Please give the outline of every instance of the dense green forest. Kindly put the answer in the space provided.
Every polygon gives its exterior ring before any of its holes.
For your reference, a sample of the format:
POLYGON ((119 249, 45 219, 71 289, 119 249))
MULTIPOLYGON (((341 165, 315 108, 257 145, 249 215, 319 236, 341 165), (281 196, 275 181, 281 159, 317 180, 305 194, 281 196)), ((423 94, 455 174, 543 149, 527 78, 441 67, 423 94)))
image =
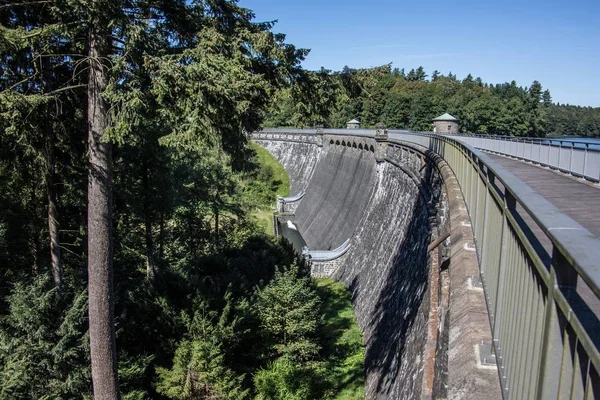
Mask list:
POLYGON ((422 68, 406 72, 388 66, 339 72, 302 70, 299 65, 308 52, 285 42, 285 35, 273 33, 273 23, 253 23, 254 14, 231 0, 0 0, 0 399, 59 399, 82 398, 258 399, 360 398, 362 394, 364 351, 345 287, 330 282, 310 280, 308 267, 287 244, 265 232, 274 195, 286 192, 286 177, 266 154, 248 143, 245 135, 264 126, 314 126, 343 127, 349 118, 359 118, 367 128, 383 121, 388 127, 430 130, 431 118, 448 111, 461 119, 463 131, 505 135, 600 134, 598 109, 554 105, 538 81, 525 88, 512 84, 490 85, 469 76, 463 80, 436 72, 429 78, 422 68))
POLYGON ((311 280, 308 267, 287 244, 265 232, 254 215, 274 204, 275 194, 286 190, 285 179, 264 153, 248 145, 245 134, 260 127, 273 94, 302 75, 299 64, 307 52, 284 42, 285 36, 271 32, 271 23, 253 23, 253 14, 232 1, 114 0, 2 1, 0 10, 0 399, 67 399, 74 398, 267 399, 354 398, 362 394, 364 352, 346 288, 311 280))
POLYGON ((432 119, 447 112, 461 120, 461 132, 467 133, 514 136, 542 136, 571 135, 600 137, 600 108, 582 107, 554 104, 549 91, 544 89, 536 80, 528 87, 517 86, 516 82, 497 84, 486 83, 470 74, 461 81, 451 73, 445 75, 436 70, 429 76, 421 66, 406 73, 404 69, 392 68, 391 64, 369 69, 353 69, 346 67, 339 73, 323 69, 315 72, 305 71, 301 79, 296 80, 292 86, 277 91, 276 98, 269 109, 266 124, 271 127, 310 127, 317 125, 333 128, 343 128, 348 120, 358 118, 363 127, 373 128, 380 121, 390 128, 426 131, 433 131, 432 119))

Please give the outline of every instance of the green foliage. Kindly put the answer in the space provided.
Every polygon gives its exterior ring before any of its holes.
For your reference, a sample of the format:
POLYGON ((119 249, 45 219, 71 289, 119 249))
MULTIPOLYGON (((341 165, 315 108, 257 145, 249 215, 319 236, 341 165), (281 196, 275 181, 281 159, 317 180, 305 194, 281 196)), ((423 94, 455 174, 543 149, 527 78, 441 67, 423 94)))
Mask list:
POLYGON ((267 150, 260 146, 253 143, 249 143, 249 148, 255 152, 255 156, 253 160, 256 164, 257 168, 250 172, 241 175, 241 181, 244 192, 244 196, 248 201, 248 206, 264 232, 271 233, 273 232, 272 222, 273 212, 272 208, 278 195, 285 197, 289 195, 290 180, 283 166, 267 150))
POLYGON ((294 362, 287 357, 283 356, 268 365, 267 368, 259 370, 254 377, 254 382, 257 393, 257 399, 266 400, 301 400, 308 399, 329 398, 329 393, 323 393, 326 383, 325 381, 327 372, 322 366, 299 364, 294 362))
POLYGON ((520 136, 568 135, 595 136, 600 135, 600 120, 598 108, 553 105, 550 93, 536 80, 528 87, 518 87, 515 81, 502 84, 488 84, 470 74, 460 82, 451 72, 446 76, 435 70, 429 82, 422 67, 405 72, 396 68, 392 70, 390 65, 367 69, 353 69, 346 67, 340 72, 332 72, 323 69, 317 72, 304 71, 303 78, 295 81, 292 88, 286 88, 277 92, 267 113, 266 125, 272 127, 311 127, 318 123, 333 128, 343 128, 348 120, 355 118, 360 120, 363 127, 372 128, 380 121, 390 128, 431 131, 433 118, 447 112, 461 119, 461 132, 482 134, 520 136))
POLYGON ((9 312, 0 322, 0 397, 4 399, 38 398, 43 399, 86 397, 91 396, 89 352, 86 334, 87 326, 87 295, 85 291, 73 296, 66 293, 59 293, 52 285, 48 277, 43 277, 30 284, 17 283, 8 299, 9 312))
POLYGON ((319 345, 316 341, 316 336, 319 320, 319 314, 320 300, 317 295, 312 281, 307 277, 301 275, 299 267, 295 264, 282 272, 277 271, 272 281, 264 288, 258 291, 255 312, 267 339, 266 346, 268 351, 288 358, 293 361, 307 361, 315 359, 320 349, 319 345))
MULTIPOLYGON (((253 14, 233 1, 93 1, 68 0, 57 2, 22 2, 0 6, 0 187, 0 342, 0 398, 91 398, 87 292, 86 202, 88 174, 86 145, 87 101, 89 27, 106 28, 113 38, 110 49, 103 49, 108 85, 101 95, 108 106, 111 124, 102 138, 113 143, 114 310, 120 389, 123 399, 164 398, 247 398, 258 394, 253 377, 277 364, 291 373, 283 384, 272 376, 277 391, 302 397, 329 398, 321 345, 319 300, 306 268, 287 243, 262 234, 250 213, 270 206, 276 194, 287 195, 289 179, 282 168, 264 149, 247 145, 246 134, 260 127, 272 98, 303 93, 306 103, 284 111, 291 120, 309 124, 305 108, 325 122, 344 88, 373 90, 374 99, 382 96, 375 79, 334 80, 327 70, 314 74, 299 70, 299 62, 308 52, 285 43, 285 35, 272 33, 273 23, 252 23, 253 14), (50 225, 58 225, 59 264, 50 259, 50 225), (277 302, 287 325, 278 329, 264 302, 277 302), (63 280, 58 290, 45 276, 57 264, 63 269, 63 280), (319 90, 321 102, 311 101, 311 90, 319 90), (298 296, 302 303, 289 303, 298 296)), ((351 107, 366 108, 375 115, 381 112, 377 102, 354 102, 351 107)), ((263 383, 260 392, 273 390, 263 383)))
POLYGON ((548 105, 547 130, 549 135, 558 136, 564 136, 571 135, 589 137, 600 137, 600 108, 585 107, 581 107, 570 105, 557 105, 548 105))
POLYGON ((323 318, 320 333, 323 349, 322 353, 326 363, 328 385, 332 391, 331 399, 360 399, 364 398, 364 364, 365 352, 361 333, 355 317, 349 291, 343 283, 335 281, 329 278, 321 278, 316 280, 317 292, 322 301, 322 312, 323 318))
POLYGON ((255 158, 259 168, 252 174, 248 174, 247 177, 246 191, 250 193, 251 198, 255 201, 257 205, 268 205, 273 203, 276 196, 289 196, 290 179, 284 168, 275 157, 262 147, 253 143, 249 143, 249 147, 256 153, 255 158))
POLYGON ((225 353, 223 349, 224 335, 227 335, 227 327, 220 324, 214 325, 211 316, 206 315, 206 309, 202 308, 196 311, 189 328, 189 337, 182 342, 176 351, 172 369, 158 368, 159 381, 157 385, 158 392, 172 399, 198 399, 203 398, 226 399, 241 399, 248 398, 249 390, 242 387, 244 376, 234 373, 225 363, 225 353))
MULTIPOLYGON (((311 398, 344 399, 359 399, 364 397, 364 347, 362 343, 362 335, 357 325, 348 290, 343 283, 324 278, 316 280, 316 286, 311 284, 316 291, 310 296, 312 302, 314 294, 318 295, 321 305, 319 313, 321 316, 317 330, 318 343, 322 347, 317 358, 310 360, 301 360, 287 352, 254 373, 254 385, 259 399, 307 399, 311 398)), ((275 330, 281 335, 283 315, 288 315, 281 308, 286 305, 293 310, 309 311, 301 307, 291 307, 301 295, 295 296, 293 301, 281 302, 290 297, 285 295, 277 300, 266 298, 277 303, 272 311, 266 311, 267 318, 263 319, 263 328, 271 326, 268 332, 275 330)), ((286 280, 285 276, 293 276, 293 267, 275 279, 264 289, 263 293, 269 289, 278 289, 288 293, 293 292, 306 293, 306 288, 302 289, 297 283, 295 291, 288 290, 295 285, 286 280)), ((260 298, 256 307, 266 307, 260 298)))

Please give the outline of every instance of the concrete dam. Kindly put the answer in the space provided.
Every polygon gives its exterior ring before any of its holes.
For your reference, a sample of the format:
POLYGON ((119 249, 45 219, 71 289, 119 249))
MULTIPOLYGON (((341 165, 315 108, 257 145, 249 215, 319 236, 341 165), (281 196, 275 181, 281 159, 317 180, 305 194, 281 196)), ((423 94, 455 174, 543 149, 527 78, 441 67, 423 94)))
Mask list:
POLYGON ((456 181, 441 159, 424 148, 387 140, 387 133, 382 129, 373 137, 336 134, 308 134, 291 130, 288 134, 261 132, 252 134, 253 141, 263 146, 281 162, 290 176, 290 198, 280 200, 276 229, 285 236, 290 227, 300 233, 304 253, 311 262, 313 276, 327 275, 348 285, 365 344, 366 399, 501 398, 496 369, 481 362, 482 344, 491 338, 483 292, 476 284, 477 262, 473 251, 469 248, 470 228, 463 203, 450 197, 457 189, 456 181), (465 282, 450 293, 450 286, 457 281, 465 282))

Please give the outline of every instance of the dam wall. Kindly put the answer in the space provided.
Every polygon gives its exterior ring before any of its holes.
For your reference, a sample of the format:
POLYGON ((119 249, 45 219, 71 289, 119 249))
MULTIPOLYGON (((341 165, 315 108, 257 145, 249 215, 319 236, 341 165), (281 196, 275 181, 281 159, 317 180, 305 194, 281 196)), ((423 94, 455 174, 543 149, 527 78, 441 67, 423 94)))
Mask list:
POLYGON ((329 250, 336 248, 349 238, 353 236, 363 216, 363 210, 367 207, 377 183, 377 166, 372 152, 355 148, 339 145, 327 145, 313 173, 312 178, 306 188, 306 194, 298 206, 295 213, 295 222, 310 249, 329 250))
POLYGON ((436 206, 441 193, 441 183, 433 168, 423 163, 423 156, 400 147, 388 146, 382 149, 389 161, 377 163, 375 157, 379 144, 373 139, 342 138, 325 135, 323 147, 307 144, 300 146, 295 142, 284 144, 275 140, 255 140, 276 156, 298 183, 298 189, 306 183, 306 192, 297 209, 294 221, 311 249, 324 250, 334 248, 347 239, 351 238, 351 247, 341 260, 332 277, 345 283, 350 289, 356 314, 366 347, 365 364, 366 376, 365 391, 367 399, 415 399, 421 396, 424 371, 423 353, 428 337, 428 317, 430 310, 428 276, 431 263, 427 248, 431 238, 436 206))
POLYGON ((278 140, 255 141, 266 148, 284 167, 290 178, 290 195, 295 195, 304 191, 308 185, 322 152, 322 147, 318 146, 314 143, 299 141, 294 142, 278 140))

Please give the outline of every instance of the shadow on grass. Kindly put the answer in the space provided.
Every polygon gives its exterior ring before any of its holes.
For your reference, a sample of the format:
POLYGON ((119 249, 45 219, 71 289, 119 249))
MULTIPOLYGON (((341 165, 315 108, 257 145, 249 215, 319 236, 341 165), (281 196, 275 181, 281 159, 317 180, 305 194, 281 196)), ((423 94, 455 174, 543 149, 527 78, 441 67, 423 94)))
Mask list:
POLYGON ((364 349, 361 333, 354 314, 349 291, 344 284, 328 278, 317 279, 317 290, 322 302, 323 323, 321 329, 322 351, 324 357, 327 361, 330 373, 329 377, 335 393, 335 399, 364 399, 364 349))

